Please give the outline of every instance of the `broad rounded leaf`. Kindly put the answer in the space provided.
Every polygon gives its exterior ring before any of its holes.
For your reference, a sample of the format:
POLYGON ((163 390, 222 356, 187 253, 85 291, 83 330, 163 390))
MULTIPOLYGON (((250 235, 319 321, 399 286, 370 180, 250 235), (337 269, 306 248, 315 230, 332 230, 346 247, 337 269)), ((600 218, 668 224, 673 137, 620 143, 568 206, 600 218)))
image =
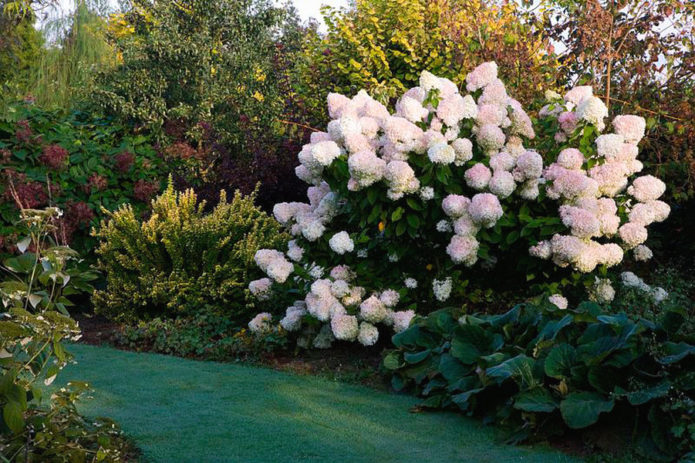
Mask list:
POLYGON ((563 419, 568 426, 573 429, 579 429, 587 427, 597 422, 601 413, 608 412, 612 410, 614 406, 614 401, 608 399, 596 393, 588 392, 576 392, 568 395, 560 404, 560 408, 563 419))
POLYGON ((539 387, 528 391, 523 392, 517 395, 514 400, 514 408, 525 411, 532 412, 544 412, 548 413, 558 409, 558 401, 552 396, 550 392, 545 389, 539 387))

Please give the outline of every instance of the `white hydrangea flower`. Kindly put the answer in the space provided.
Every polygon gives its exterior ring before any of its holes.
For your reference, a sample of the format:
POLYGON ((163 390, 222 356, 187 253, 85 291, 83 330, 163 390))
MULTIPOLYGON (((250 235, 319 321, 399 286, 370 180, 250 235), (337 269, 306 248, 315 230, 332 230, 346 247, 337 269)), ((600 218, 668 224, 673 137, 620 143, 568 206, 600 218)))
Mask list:
POLYGON ((433 287, 433 291, 436 299, 441 302, 446 301, 450 296, 452 289, 453 282, 451 276, 441 280, 434 279, 432 283, 433 287))
POLYGON ((404 282, 405 286, 410 289, 414 289, 417 288, 418 284, 417 280, 411 277, 409 277, 404 280, 404 282))
POLYGON ((548 299, 550 303, 551 303, 560 309, 563 310, 567 309, 568 305, 568 301, 565 297, 560 294, 554 294, 550 296, 549 295, 548 299))
POLYGON ((354 242, 346 231, 342 231, 335 234, 330 238, 329 243, 330 248, 337 254, 341 255, 352 252, 354 249, 354 242))
POLYGON ((248 327, 251 332, 256 334, 260 334, 268 332, 272 329, 271 322, 272 324, 272 314, 265 312, 257 314, 248 324, 248 327))
POLYGON ((378 340, 379 336, 379 332, 377 327, 367 322, 361 322, 359 326, 359 331, 357 339, 359 343, 365 346, 373 346, 378 340))

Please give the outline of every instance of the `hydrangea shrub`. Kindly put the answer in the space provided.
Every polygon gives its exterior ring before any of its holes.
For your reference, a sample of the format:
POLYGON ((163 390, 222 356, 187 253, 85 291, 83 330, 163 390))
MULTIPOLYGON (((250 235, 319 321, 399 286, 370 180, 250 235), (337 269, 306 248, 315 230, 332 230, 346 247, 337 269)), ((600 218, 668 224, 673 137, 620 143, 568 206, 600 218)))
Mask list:
MULTIPOLYGON (((575 87, 563 97, 551 93, 536 125, 518 101, 509 96, 493 61, 481 65, 467 75, 465 93, 449 80, 423 72, 418 86, 405 92, 397 102, 393 113, 362 90, 352 98, 337 94, 327 96, 330 119, 326 132, 316 132, 298 155, 297 176, 308 184, 308 202, 277 203, 273 215, 293 236, 286 250, 259 250, 254 259, 268 277, 250 284, 250 291, 264 301, 294 293, 298 298, 279 323, 288 331, 300 331, 299 344, 326 348, 335 339, 371 345, 377 341, 380 328, 398 332, 406 329, 416 312, 425 313, 446 302, 455 303, 465 297, 469 278, 497 266, 493 278, 512 267, 528 274, 535 268, 549 281, 564 274, 586 275, 578 283, 619 264, 629 252, 639 261, 652 254, 644 245, 648 224, 666 219, 670 206, 658 200, 666 186, 652 175, 633 178, 641 169, 637 144, 644 134, 644 120, 636 116, 617 116, 612 123, 613 133, 607 133, 605 104, 587 87, 575 87)), ((266 312, 250 322, 250 330, 268 330, 273 322, 266 312)), ((604 278, 595 292, 604 299, 611 294, 610 281, 604 278)))

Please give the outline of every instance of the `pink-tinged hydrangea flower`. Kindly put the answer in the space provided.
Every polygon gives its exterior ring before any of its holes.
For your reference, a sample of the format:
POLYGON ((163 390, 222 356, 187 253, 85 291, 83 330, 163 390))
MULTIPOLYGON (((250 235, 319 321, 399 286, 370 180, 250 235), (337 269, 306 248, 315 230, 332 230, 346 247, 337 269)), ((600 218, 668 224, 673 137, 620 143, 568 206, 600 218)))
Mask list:
POLYGON ((329 115, 332 119, 336 119, 341 117, 344 108, 349 104, 351 100, 347 97, 341 94, 335 93, 329 93, 327 97, 328 109, 329 115))
POLYGON ((394 160, 387 164, 385 177, 389 187, 387 194, 390 199, 395 200, 400 199, 404 194, 413 193, 419 190, 420 184, 419 180, 415 177, 415 173, 407 162, 394 160))
POLYGON ((570 134, 574 132, 578 123, 578 118, 576 112, 567 111, 561 113, 558 117, 558 122, 560 125, 562 131, 566 134, 570 134))
POLYGON ((428 156, 431 162, 441 164, 449 164, 453 163, 456 157, 455 151, 453 147, 444 142, 445 143, 438 143, 429 148, 428 152, 428 156))
POLYGON ((391 315, 391 321, 395 332, 399 333, 407 329, 410 325, 416 313, 412 310, 403 311, 393 312, 391 315))
POLYGON ((524 182, 518 190, 517 190, 520 197, 527 200, 535 200, 539 195, 539 179, 532 179, 524 182))
POLYGON ((559 208, 560 215, 564 225, 571 229, 572 235, 585 239, 600 236, 600 231, 601 225, 599 220, 592 212, 578 207, 568 205, 564 205, 559 208))
POLYGON ((633 250, 633 256, 636 261, 641 262, 645 262, 651 259, 653 256, 651 249, 644 245, 637 245, 633 250))
POLYGON ((579 237, 555 234, 552 238, 550 242, 552 253, 553 262, 560 267, 565 267, 577 261, 579 256, 585 248, 584 243, 579 237))
POLYGON ((510 154, 503 151, 498 153, 493 154, 490 158, 490 167, 495 171, 501 170, 502 171, 511 171, 515 167, 516 163, 516 159, 510 154))
POLYGON ((298 178, 306 183, 311 184, 316 184, 320 183, 321 179, 320 174, 315 173, 309 169, 304 165, 300 165, 295 168, 295 174, 298 178))
POLYGON ((458 138, 453 141, 451 145, 455 152, 455 159, 454 164, 457 166, 463 166, 467 162, 472 159, 473 155, 472 150, 472 143, 469 139, 465 138, 458 138))
POLYGON ((349 154, 354 154, 361 151, 368 151, 372 149, 372 145, 370 140, 362 133, 357 133, 346 135, 343 144, 345 148, 349 154))
POLYGON ((478 193, 472 199, 469 208, 469 212, 474 222, 486 228, 490 228, 494 226, 497 221, 503 216, 503 210, 497 196, 489 193, 478 193))
POLYGON ((567 309, 568 305, 568 301, 565 297, 560 294, 554 294, 550 296, 549 295, 548 299, 550 303, 554 305, 558 308, 562 310, 563 310, 567 309))
POLYGON ((478 258, 477 254, 479 243, 473 236, 466 236, 454 235, 446 249, 447 254, 451 257, 452 261, 457 264, 462 263, 467 266, 471 266, 475 264, 478 258))
POLYGON ((507 198, 514 192, 516 185, 513 175, 509 172, 502 170, 497 170, 490 180, 488 186, 490 191, 498 197, 501 198, 507 198))
POLYGON ((497 125, 491 124, 486 124, 479 127, 476 137, 478 142, 485 151, 496 151, 503 147, 505 142, 505 136, 502 130, 497 125))
POLYGON ((535 138, 535 133, 531 119, 523 109, 521 105, 517 100, 509 99, 508 103, 512 110, 510 116, 511 124, 510 131, 513 133, 518 134, 530 139, 535 138))
POLYGON ((515 180, 520 181, 540 178, 543 172, 543 160, 540 154, 534 151, 528 150, 519 156, 516 161, 516 167, 514 171, 515 180))
POLYGON ((256 315, 248 324, 249 330, 253 333, 259 334, 267 332, 271 330, 272 316, 270 313, 264 312, 256 315))
POLYGON ((346 341, 352 341, 356 339, 359 331, 358 322, 356 317, 351 315, 339 315, 331 319, 331 329, 336 339, 346 341))
POLYGON ((619 115, 613 119, 612 124, 616 133, 622 135, 627 143, 636 144, 644 137, 646 125, 645 119, 639 116, 631 115, 619 115))
POLYGON ((362 287, 352 287, 349 294, 343 297, 340 301, 347 307, 356 307, 361 303, 365 293, 365 289, 362 287))
POLYGON ((507 112, 506 108, 497 104, 484 104, 479 106, 476 120, 476 124, 480 126, 487 124, 491 124, 501 126, 504 121, 507 117, 507 112))
POLYGON ((362 116, 359 120, 360 125, 362 129, 362 134, 369 139, 371 144, 376 136, 381 127, 380 121, 372 117, 362 116))
POLYGON ((323 166, 329 166, 333 161, 336 158, 340 155, 340 148, 335 142, 331 141, 322 141, 312 146, 311 153, 316 162, 323 166))
POLYGON ((256 280, 250 282, 248 287, 251 294, 259 300, 263 301, 268 299, 271 293, 272 281, 268 278, 264 278, 256 280))
POLYGON ((464 236, 465 235, 475 235, 479 230, 479 226, 474 223, 471 217, 468 213, 465 213, 454 221, 454 230, 455 234, 464 236))
POLYGON ((465 179, 468 186, 474 189, 478 190, 482 190, 486 188, 492 176, 490 169, 482 163, 477 163, 472 167, 465 171, 465 179))
POLYGON ((397 115, 401 116, 411 122, 420 122, 428 116, 429 112, 427 109, 422 106, 421 102, 413 98, 404 95, 397 103, 396 106, 397 115))
POLYGON ((459 217, 466 213, 469 207, 471 200, 465 196, 459 195, 450 194, 443 199, 442 204, 442 208, 445 214, 450 217, 455 218, 459 217))
POLYGON ((569 148, 562 150, 558 156, 557 163, 558 164, 566 169, 575 170, 581 169, 584 162, 584 156, 578 149, 572 148, 569 148))
POLYGON ((306 311, 303 307, 290 306, 286 310, 285 317, 280 320, 280 324, 285 331, 291 332, 298 331, 301 327, 301 323, 306 311))
POLYGON ((576 106, 577 105, 584 100, 591 98, 593 95, 593 91, 591 86, 576 86, 567 92, 564 97, 564 100, 573 104, 576 106))
POLYGON ((468 91, 472 92, 484 87, 490 83, 497 79, 497 74, 498 70, 496 62, 487 62, 480 65, 467 75, 466 80, 466 87, 468 91))
POLYGON ((341 279, 349 282, 355 277, 354 272, 352 272, 348 266, 343 265, 339 265, 332 268, 330 275, 335 280, 341 279))
POLYGON ((306 214, 298 218, 298 225, 301 233, 304 238, 311 242, 315 241, 321 237, 325 231, 325 227, 321 220, 317 217, 311 214, 306 214))
POLYGON ((348 158, 348 166, 351 177, 356 181, 360 188, 369 186, 381 180, 385 174, 386 168, 386 162, 375 155, 374 151, 361 151, 348 158))
POLYGON ((624 254, 623 250, 618 244, 614 243, 607 243, 602 245, 599 251, 599 263, 608 267, 612 267, 622 262, 624 254))
POLYGON ((376 326, 366 322, 361 322, 359 326, 359 332, 357 338, 359 343, 365 346, 371 346, 375 345, 378 340, 379 336, 379 332, 376 326))
POLYGON ((607 162, 607 163, 595 166, 589 169, 589 176, 596 181, 600 193, 610 197, 612 197, 624 190, 627 185, 627 178, 628 174, 624 164, 617 162, 607 162))
POLYGON ((633 206, 629 213, 628 217, 630 222, 638 224, 646 227, 647 226, 654 222, 656 218, 654 209, 646 203, 638 203, 633 206))
POLYGON ((531 256, 546 260, 550 258, 552 254, 551 246, 548 241, 539 241, 536 245, 529 248, 529 253, 531 256))
POLYGON ((394 144, 395 148, 404 152, 412 151, 421 152, 424 148, 422 141, 424 132, 416 125, 404 118, 400 117, 389 117, 384 122, 384 132, 387 140, 394 144))
POLYGON ((337 254, 341 255, 352 252, 354 249, 354 243, 346 231, 342 231, 335 234, 330 238, 329 243, 330 248, 337 254))
POLYGON ((340 299, 350 294, 350 289, 348 281, 338 279, 332 282, 331 287, 331 294, 335 297, 340 299))
POLYGON ((380 298, 381 302, 387 307, 392 308, 396 306, 400 300, 400 296, 398 292, 392 289, 388 289, 381 293, 380 298))
POLYGON ((580 102, 577 108, 577 113, 578 117, 597 127, 598 131, 602 131, 605 127, 604 119, 608 116, 608 110, 602 100, 596 97, 589 97, 580 102))
POLYGON ((376 295, 372 295, 360 304, 360 317, 365 320, 371 323, 381 323, 387 318, 388 312, 385 305, 376 295))
POLYGON ((440 98, 445 99, 453 95, 459 91, 456 85, 448 79, 438 77, 427 71, 422 71, 419 82, 421 88, 422 88, 427 92, 438 89, 440 98))
POLYGON ((506 106, 509 98, 504 85, 500 79, 496 79, 487 85, 486 85, 478 101, 479 106, 485 104, 495 104, 503 106, 506 106))
POLYGON ((643 226, 636 223, 632 223, 628 222, 619 228, 619 233, 620 237, 625 244, 631 248, 644 243, 647 239, 648 235, 647 229, 643 226))
POLYGON ((613 134, 604 134, 596 138, 597 151, 599 155, 604 157, 607 161, 614 161, 618 159, 623 150, 624 140, 623 135, 613 134))
POLYGON ((318 143, 322 141, 330 141, 331 139, 330 135, 326 132, 312 132, 310 136, 310 144, 314 144, 318 143))
POLYGON ((449 97, 440 101, 437 110, 437 116, 441 119, 443 123, 450 127, 455 126, 468 115, 470 111, 466 103, 466 98, 457 93, 449 97))
POLYGON ((666 203, 662 201, 658 200, 651 200, 646 203, 651 209, 653 213, 655 222, 662 222, 667 218, 670 213, 670 206, 666 203))
POLYGON ((561 198, 570 199, 574 199, 582 197, 594 197, 598 196, 598 183, 594 180, 588 177, 585 172, 577 170, 568 170, 554 163, 546 169, 543 177, 553 183, 546 188, 547 195, 552 199, 557 199, 561 198))
POLYGON ((640 202, 646 202, 658 199, 666 191, 666 186, 664 182, 653 176, 649 175, 636 178, 628 189, 628 193, 640 202))

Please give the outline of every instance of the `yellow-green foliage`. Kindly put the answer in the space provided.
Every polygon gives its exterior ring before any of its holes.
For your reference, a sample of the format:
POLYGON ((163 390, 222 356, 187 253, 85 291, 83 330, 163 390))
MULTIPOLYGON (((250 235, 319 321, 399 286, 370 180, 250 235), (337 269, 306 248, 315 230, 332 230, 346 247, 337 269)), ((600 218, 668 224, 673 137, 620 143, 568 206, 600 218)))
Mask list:
POLYGON ((315 110, 325 106, 325 96, 329 91, 351 95, 363 88, 385 104, 416 84, 422 70, 428 70, 436 75, 448 78, 459 84, 463 82, 467 73, 480 63, 493 60, 499 64, 502 79, 511 85, 513 96, 527 104, 533 96, 541 94, 543 89, 555 89, 559 65, 546 38, 539 35, 542 12, 524 13, 516 2, 476 0, 358 0, 348 9, 323 9, 327 30, 326 35, 308 34, 303 59, 299 61, 296 85, 306 105, 315 110))
POLYGON ((274 248, 283 246, 287 238, 281 231, 276 221, 254 205, 254 196, 245 196, 237 192, 231 202, 227 202, 226 195, 222 191, 219 204, 209 213, 204 213, 205 202, 198 203, 196 194, 191 190, 181 193, 176 192, 171 183, 166 191, 153 201, 152 215, 145 221, 140 220, 128 204, 110 214, 93 233, 100 240, 98 252, 100 265, 107 274, 107 289, 95 292, 94 301, 96 310, 112 318, 124 319, 145 318, 153 316, 176 316, 206 307, 220 312, 243 324, 253 312, 247 289, 248 282, 260 276, 252 258, 259 248, 274 248))

